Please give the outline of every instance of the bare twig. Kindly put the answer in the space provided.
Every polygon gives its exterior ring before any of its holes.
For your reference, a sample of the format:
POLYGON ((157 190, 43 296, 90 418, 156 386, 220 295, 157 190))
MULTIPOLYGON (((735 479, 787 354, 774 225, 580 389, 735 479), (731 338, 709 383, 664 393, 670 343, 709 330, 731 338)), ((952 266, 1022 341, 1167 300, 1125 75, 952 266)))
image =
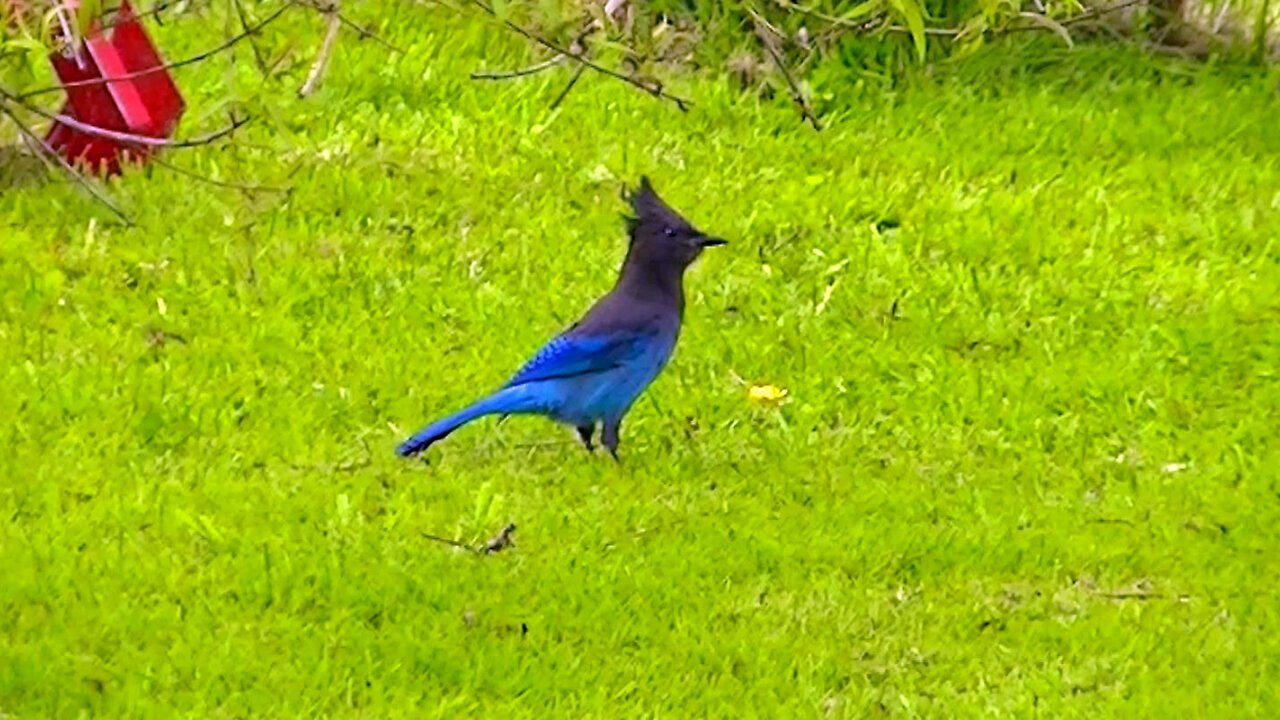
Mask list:
POLYGON ((355 32, 361 40, 367 39, 371 39, 389 50, 401 54, 405 54, 404 50, 386 40, 376 33, 365 28, 346 17, 345 15, 339 12, 337 15, 340 21, 355 32))
POLYGON ((809 122, 815 131, 821 131, 821 123, 795 78, 787 67, 777 47, 772 33, 777 31, 770 28, 761 16, 750 8, 744 8, 751 17, 755 25, 755 30, 757 35, 769 54, 775 65, 784 78, 789 88, 793 100, 799 108, 803 118, 809 122))
POLYGON ((291 187, 283 187, 241 184, 218 180, 186 169, 153 156, 150 161, 178 173, 209 184, 250 193, 258 192, 277 193, 287 193, 291 191, 291 187))
POLYGON ((1068 30, 1061 24, 1041 13, 1025 12, 1018 13, 1018 17, 1029 20, 1034 25, 1053 32, 1063 39, 1068 48, 1074 48, 1074 43, 1068 30))
POLYGON ((341 21, 335 5, 335 9, 328 12, 328 27, 320 48, 310 71, 303 85, 298 91, 298 97, 307 97, 314 93, 317 88, 326 68, 341 26, 341 21))
POLYGON ((284 65, 291 57, 297 46, 297 40, 288 43, 277 58, 269 62, 268 67, 268 73, 272 76, 281 69, 284 65))
POLYGON ((404 50, 386 40, 376 33, 354 22, 341 12, 337 0, 331 0, 327 3, 323 0, 301 0, 308 6, 326 15, 336 15, 341 23, 354 31, 361 40, 371 39, 387 49, 397 53, 404 54, 404 50))
POLYGON ((682 111, 687 111, 692 101, 666 92, 660 85, 647 83, 634 77, 600 65, 587 58, 584 54, 562 47, 553 41, 546 38, 507 19, 498 17, 493 8, 481 0, 469 0, 472 4, 496 19, 508 28, 525 38, 555 52, 570 58, 596 72, 622 81, 655 97, 671 101, 682 111))
POLYGON ((454 540, 438 536, 425 532, 421 532, 422 536, 430 540, 453 546, 467 551, 473 553, 480 554, 480 551, 464 543, 454 540))
POLYGON ((550 109, 555 110, 561 104, 568 94, 577 83, 585 70, 585 66, 580 64, 576 68, 574 73, 567 84, 550 105, 550 109))
POLYGON ((1132 527, 1135 525, 1132 521, 1122 518, 1099 517, 1090 520, 1087 522, 1102 524, 1115 524, 1124 525, 1132 527))
MULTIPOLYGON (((260 73, 263 77, 267 77, 267 67, 264 57, 256 44, 250 36, 247 40, 260 73)), ((241 24, 242 31, 250 29, 248 19, 243 7, 241 0, 232 0, 234 6, 241 24)))
POLYGON ((182 60, 111 78, 97 78, 70 82, 60 85, 36 89, 16 95, 12 99, 19 101, 50 93, 60 93, 69 88, 97 85, 122 81, 170 70, 196 63, 226 50, 260 31, 279 17, 294 4, 293 0, 288 0, 284 5, 262 21, 218 46, 194 56, 182 60))
POLYGON ((23 109, 50 120, 58 122, 85 133, 130 144, 172 148, 200 146, 209 144, 232 133, 237 129, 247 123, 250 119, 232 117, 228 126, 206 135, 184 140, 172 140, 164 138, 158 138, 111 130, 92 125, 63 114, 53 114, 33 105, 22 101, 22 96, 11 94, 0 87, 0 97, 23 109))
POLYGON ((531 75, 553 67, 563 61, 567 56, 559 53, 549 59, 524 68, 510 71, 486 72, 482 71, 470 73, 470 78, 474 80, 502 80, 531 75))
POLYGON ((1061 24, 1068 26, 1078 23, 1083 22, 1136 5, 1147 0, 1125 0, 1119 3, 1102 8, 1095 9, 1078 16, 1064 20, 1061 24))
POLYGON ((516 528, 515 523, 508 523, 493 537, 478 547, 474 547, 460 541, 439 536, 424 532, 419 532, 422 536, 430 540, 455 547, 479 555, 495 554, 515 544, 512 536, 516 528))
POLYGON ((38 156, 51 168, 56 164, 58 168, 71 177, 73 181, 108 209, 127 225, 133 225, 131 218, 78 171, 55 150, 39 137, 6 105, 0 103, 0 110, 13 122, 30 146, 37 151, 38 156))
MULTIPOLYGON (((135 8, 131 14, 132 18, 140 19, 152 16, 156 18, 158 23, 160 23, 160 15, 163 11, 179 4, 183 0, 172 0, 159 3, 143 11, 139 11, 135 8)), ((103 9, 103 16, 104 20, 108 15, 120 15, 121 5, 103 9)), ((114 28, 120 21, 113 18, 111 22, 102 24, 102 29, 107 29, 114 28)))

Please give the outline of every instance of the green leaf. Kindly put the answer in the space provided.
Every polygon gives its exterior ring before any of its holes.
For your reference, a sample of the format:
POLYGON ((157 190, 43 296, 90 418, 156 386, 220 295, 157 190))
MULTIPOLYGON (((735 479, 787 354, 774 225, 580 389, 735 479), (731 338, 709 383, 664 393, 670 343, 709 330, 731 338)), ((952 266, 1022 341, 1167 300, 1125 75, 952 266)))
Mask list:
POLYGON ((890 0, 890 4, 896 12, 895 13, 904 23, 912 36, 919 58, 923 62, 926 56, 926 38, 922 7, 916 0, 890 0))
POLYGON ((881 0, 866 0, 868 1, 856 5, 839 16, 841 20, 850 21, 856 20, 870 15, 880 10, 882 6, 881 0))

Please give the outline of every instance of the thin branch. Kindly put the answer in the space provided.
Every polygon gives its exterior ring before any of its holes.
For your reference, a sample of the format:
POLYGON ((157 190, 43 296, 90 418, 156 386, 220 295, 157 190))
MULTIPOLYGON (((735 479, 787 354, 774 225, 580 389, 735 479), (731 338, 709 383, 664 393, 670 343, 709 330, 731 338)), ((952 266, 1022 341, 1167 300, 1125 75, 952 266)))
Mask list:
MULTIPOLYGON (((259 48, 251 37, 247 41, 250 47, 260 73, 263 77, 267 77, 267 68, 265 60, 259 48)), ((242 31, 248 30, 249 24, 247 16, 243 8, 241 0, 231 0, 234 6, 240 22, 242 31)))
POLYGON ((15 125, 28 143, 36 149, 38 154, 48 167, 52 167, 55 160, 58 167, 73 179, 77 184, 118 217, 121 221, 130 226, 134 224, 129 216, 98 189, 53 148, 40 138, 6 105, 0 103, 0 109, 15 125))
POLYGON ((305 5, 325 15, 336 15, 341 23, 345 25, 357 33, 361 40, 371 39, 388 49, 396 53, 405 54, 404 50, 386 40, 376 33, 351 20, 339 10, 339 3, 335 0, 326 1, 322 0, 299 0, 305 5))
POLYGON ((406 54, 404 50, 386 40, 376 33, 356 23, 340 12, 336 15, 342 23, 357 33, 361 40, 367 39, 371 39, 391 51, 401 54, 406 54))
MULTIPOLYGON (((131 18, 136 19, 142 19, 148 17, 155 17, 157 23, 164 24, 160 17, 160 13, 172 7, 182 4, 183 0, 168 0, 156 4, 144 11, 138 11, 135 7, 131 14, 131 18)), ((108 8, 104 8, 102 12, 103 19, 110 15, 121 15, 121 5, 108 8)), ((113 18, 112 22, 104 24, 100 28, 104 30, 114 28, 118 23, 124 21, 113 18)))
POLYGON ((515 523, 508 523, 501 528, 497 534, 477 547, 471 546, 459 541, 435 535, 423 531, 419 533, 426 538, 444 544, 459 548, 477 555, 486 555, 498 553, 507 548, 515 545, 512 535, 516 529, 515 523))
POLYGON ((481 554, 480 551, 464 543, 454 540, 438 536, 425 532, 419 533, 424 537, 431 540, 456 547, 463 549, 475 554, 481 554))
POLYGON ((562 54, 556 54, 552 58, 528 67, 510 71, 487 72, 481 71, 470 73, 470 79, 477 80, 502 80, 532 75, 555 66, 563 61, 567 57, 562 54))
POLYGON ((342 25, 336 10, 328 12, 328 27, 320 48, 314 61, 311 69, 303 85, 298 91, 298 96, 304 98, 314 93, 317 88, 326 68, 340 29, 342 25))
POLYGON ((745 8, 746 12, 750 15, 754 23, 756 33, 772 59, 775 65, 783 76, 790 90, 792 99, 800 109, 803 118, 809 122, 815 131, 821 131, 822 127, 817 116, 795 78, 787 67, 763 18, 751 8, 745 8))
POLYGON ((659 85, 652 85, 625 74, 600 65, 588 59, 582 54, 563 47, 558 44, 504 18, 499 18, 493 9, 482 0, 470 0, 471 3, 516 33, 548 49, 570 58, 598 73, 623 81, 655 97, 671 101, 682 111, 687 112, 689 106, 693 105, 692 101, 667 92, 659 85))
POLYGON ((30 112, 88 134, 130 144, 172 148, 206 145, 232 133, 250 120, 246 117, 238 119, 233 116, 228 126, 209 134, 184 140, 172 140, 110 130, 80 121, 67 115, 50 113, 29 103, 22 102, 21 96, 16 96, 0 88, 0 98, 5 99, 30 112))
POLYGON ((60 85, 41 88, 25 92, 13 97, 13 100, 20 101, 41 95, 61 92, 69 88, 98 85, 128 80, 174 69, 199 62, 228 49, 260 31, 279 17, 294 4, 294 0, 287 0, 287 2, 264 20, 216 47, 194 56, 182 60, 111 78, 97 78, 70 82, 60 85))
POLYGON ((1061 37, 1068 48, 1074 48, 1074 43, 1066 27, 1043 14, 1030 12, 1019 12, 1018 17, 1029 20, 1033 25, 1050 31, 1061 37))
POLYGON ((277 58, 269 63, 268 68, 269 76, 274 76, 283 66, 287 60, 289 60, 297 46, 297 40, 289 42, 277 58))
POLYGON ((1103 8, 1095 9, 1076 17, 1064 20, 1061 24, 1068 26, 1079 22, 1083 22, 1145 2, 1145 0, 1123 0, 1125 1, 1103 8))
POLYGON ((585 66, 580 64, 576 67, 575 71, 567 85, 563 89, 557 96, 550 106, 550 110, 554 110, 560 105, 582 76, 585 70, 585 66))
POLYGON ((216 186, 237 190, 248 193, 258 192, 279 193, 290 193, 292 188, 284 187, 241 184, 218 180, 186 169, 157 157, 150 157, 149 161, 185 176, 216 186))
POLYGON ((127 16, 122 13, 120 6, 102 8, 97 28, 101 31, 109 30, 124 22, 131 20, 140 19, 150 16, 157 16, 169 7, 176 4, 176 2, 165 2, 143 11, 135 10, 127 16), (108 16, 111 20, 107 21, 108 16))

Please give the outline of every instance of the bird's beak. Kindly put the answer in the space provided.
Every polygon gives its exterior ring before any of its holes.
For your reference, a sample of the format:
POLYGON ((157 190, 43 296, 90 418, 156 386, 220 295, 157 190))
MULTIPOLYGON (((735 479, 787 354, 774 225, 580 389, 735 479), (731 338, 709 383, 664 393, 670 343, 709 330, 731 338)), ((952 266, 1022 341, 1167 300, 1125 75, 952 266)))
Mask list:
POLYGON ((700 247, 704 248, 729 244, 728 241, 720 238, 712 237, 702 237, 699 241, 700 247))

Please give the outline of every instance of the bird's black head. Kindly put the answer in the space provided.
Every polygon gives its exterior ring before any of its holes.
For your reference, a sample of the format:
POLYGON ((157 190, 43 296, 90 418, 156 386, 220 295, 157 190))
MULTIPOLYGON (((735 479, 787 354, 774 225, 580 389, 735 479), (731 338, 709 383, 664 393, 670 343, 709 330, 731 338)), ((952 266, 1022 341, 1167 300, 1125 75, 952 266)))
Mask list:
POLYGON ((725 244, 725 240, 709 236, 696 228, 665 203, 654 191, 647 177, 642 177, 639 186, 630 195, 630 201, 636 216, 627 218, 631 239, 631 251, 650 259, 671 262, 683 267, 693 262, 705 248, 725 244))

